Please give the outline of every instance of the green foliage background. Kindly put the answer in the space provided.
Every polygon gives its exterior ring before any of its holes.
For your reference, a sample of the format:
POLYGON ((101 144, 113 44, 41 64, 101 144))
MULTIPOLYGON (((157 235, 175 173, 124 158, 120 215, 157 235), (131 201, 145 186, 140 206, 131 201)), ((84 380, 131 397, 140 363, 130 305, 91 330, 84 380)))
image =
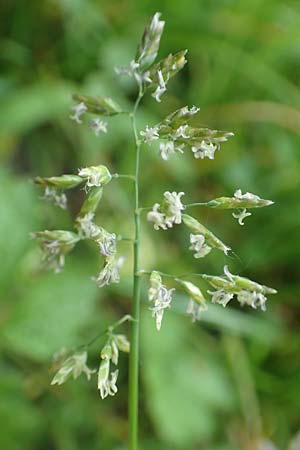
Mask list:
MULTIPOLYGON (((127 357, 122 357, 118 395, 103 402, 97 392, 95 379, 89 384, 83 378, 60 387, 49 387, 51 355, 63 346, 72 347, 89 340, 109 323, 130 310, 132 256, 125 242, 121 250, 128 254, 121 284, 99 291, 89 278, 97 272, 100 262, 94 248, 82 245, 68 258, 65 271, 59 275, 40 272, 40 252, 28 237, 30 231, 48 228, 70 228, 83 196, 80 191, 70 197, 71 212, 67 214, 39 200, 40 191, 29 182, 33 175, 49 176, 73 171, 90 164, 107 164, 114 171, 129 173, 133 165, 132 135, 126 117, 110 119, 108 134, 99 138, 69 120, 72 92, 96 95, 110 95, 127 108, 136 93, 132 83, 115 75, 113 66, 126 64, 132 57, 145 24, 155 11, 161 11, 167 23, 159 56, 188 47, 188 66, 171 82, 160 106, 148 96, 141 109, 139 125, 153 124, 173 110, 186 104, 201 106, 200 123, 236 132, 236 136, 224 145, 213 162, 179 156, 166 163, 159 158, 155 149, 142 149, 142 201, 147 206, 154 204, 167 189, 186 192, 185 202, 202 201, 225 194, 230 195, 239 187, 275 201, 275 206, 254 213, 240 228, 228 212, 196 210, 194 214, 236 251, 238 257, 228 260, 231 270, 278 289, 279 294, 269 299, 267 313, 239 309, 234 303, 230 308, 210 307, 202 322, 192 326, 183 315, 186 299, 180 295, 176 297, 174 311, 166 314, 161 333, 156 333, 149 311, 144 306, 142 330, 140 435, 142 450, 258 450, 274 448, 300 450, 297 434, 300 429, 300 365, 299 296, 300 158, 299 145, 300 113, 299 2, 290 0, 184 0, 143 1, 115 0, 12 0, 1 3, 0 152, 0 243, 1 265, 0 276, 1 308, 0 447, 6 450, 126 450, 127 357)), ((193 270, 220 273, 226 260, 217 253, 197 262, 187 249, 188 235, 181 227, 165 232, 155 232, 145 223, 143 237, 143 264, 146 269, 154 268, 175 273, 193 270)), ((129 215, 131 186, 126 180, 108 185, 96 221, 111 230, 130 235, 133 226, 129 215)), ((98 366, 100 342, 91 348, 90 366, 98 366)))

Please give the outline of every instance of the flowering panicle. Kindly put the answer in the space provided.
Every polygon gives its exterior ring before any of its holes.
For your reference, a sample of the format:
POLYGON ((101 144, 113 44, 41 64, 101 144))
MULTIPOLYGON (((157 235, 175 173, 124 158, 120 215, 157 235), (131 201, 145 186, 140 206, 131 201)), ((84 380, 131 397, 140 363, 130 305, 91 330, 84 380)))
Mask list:
POLYGON ((174 224, 180 224, 182 220, 182 215, 181 211, 185 208, 181 201, 181 197, 185 194, 182 192, 179 193, 166 191, 164 194, 164 199, 161 205, 157 203, 153 206, 152 210, 147 215, 147 221, 154 223, 154 229, 159 230, 157 229, 161 228, 165 230, 168 228, 172 228, 174 224))
POLYGON ((172 295, 175 290, 174 288, 168 290, 162 283, 162 279, 158 272, 152 271, 150 278, 150 287, 148 293, 148 297, 150 302, 154 302, 154 306, 150 308, 152 315, 155 319, 156 323, 156 327, 158 331, 160 330, 165 309, 170 307, 172 299, 172 295))
POLYGON ((146 127, 146 131, 140 133, 145 143, 151 143, 151 141, 158 139, 162 140, 160 147, 161 159, 168 160, 171 155, 177 152, 183 153, 185 149, 191 150, 192 154, 197 159, 202 158, 214 159, 215 151, 220 149, 222 142, 226 142, 234 134, 230 132, 224 132, 207 128, 196 128, 189 125, 189 121, 194 115, 198 113, 200 109, 194 106, 191 109, 186 106, 175 111, 169 115, 161 122, 152 128, 146 127), (155 130, 155 134, 147 133, 147 130, 155 130))
POLYGON ((110 333, 108 340, 103 348, 101 352, 101 361, 100 366, 98 372, 98 389, 100 393, 101 398, 105 399, 108 395, 113 396, 117 393, 117 386, 116 384, 118 376, 118 369, 110 373, 111 363, 113 363, 116 367, 118 364, 119 350, 128 353, 130 350, 130 343, 125 335, 117 335, 110 333))
MULTIPOLYGON (((72 376, 76 379, 83 372, 89 380, 95 371, 87 366, 87 353, 84 349, 106 334, 106 341, 101 351, 98 375, 98 389, 102 399, 117 394, 119 351, 129 353, 131 344, 137 350, 139 323, 138 305, 140 301, 138 277, 150 273, 140 269, 139 257, 141 212, 148 209, 139 204, 140 191, 139 149, 141 142, 150 145, 156 140, 162 160, 167 161, 174 155, 188 152, 196 159, 213 160, 217 151, 234 133, 197 126, 196 121, 200 108, 184 106, 172 112, 154 126, 147 125, 139 134, 136 125, 136 113, 142 97, 148 92, 157 102, 161 102, 167 89, 169 80, 185 66, 187 50, 181 50, 156 62, 165 22, 160 19, 161 13, 155 13, 146 27, 134 58, 127 67, 117 69, 118 74, 131 76, 136 82, 139 90, 133 110, 127 114, 131 119, 136 145, 136 174, 112 174, 105 165, 82 167, 75 176, 67 174, 56 177, 36 177, 33 182, 45 188, 44 199, 52 201, 65 210, 67 206, 66 190, 83 185, 85 197, 75 219, 75 232, 59 230, 37 232, 32 234, 41 247, 45 264, 56 272, 60 272, 64 266, 65 255, 71 251, 80 240, 91 240, 96 243, 103 258, 103 266, 94 280, 100 288, 120 281, 120 270, 125 258, 117 254, 117 235, 108 231, 95 223, 96 212, 106 186, 112 179, 125 178, 135 181, 135 216, 133 237, 124 239, 134 244, 134 274, 133 317, 127 315, 72 354, 64 355, 51 383, 60 385, 72 376), (115 334, 114 329, 128 319, 132 319, 132 343, 122 334, 115 334)), ((274 203, 247 192, 243 195, 241 189, 236 190, 233 197, 220 197, 210 201, 183 205, 182 200, 184 193, 185 192, 165 191, 161 203, 155 203, 147 215, 147 220, 152 223, 155 230, 166 230, 182 223, 189 229, 189 248, 197 259, 203 258, 215 248, 227 256, 232 249, 196 219, 184 213, 187 207, 202 206, 223 209, 233 209, 233 215, 243 226, 243 220, 250 215, 249 209, 268 206, 274 203)), ((267 295, 277 293, 274 289, 231 273, 226 265, 222 276, 217 276, 196 273, 214 289, 208 291, 212 302, 226 306, 235 296, 241 306, 247 305, 265 311, 267 295)), ((75 94, 70 118, 78 124, 85 123, 97 138, 102 133, 107 133, 108 124, 104 119, 126 112, 110 97, 97 97, 75 94)), ((171 307, 174 288, 169 289, 164 285, 160 271, 151 271, 148 293, 152 315, 155 320, 156 329, 160 331, 165 310, 171 307)), ((191 317, 193 322, 197 321, 207 309, 207 300, 198 286, 175 276, 169 275, 189 297, 186 312, 191 317)), ((131 354, 130 379, 133 405, 130 409, 134 421, 137 407, 137 355, 136 351, 131 354)))
POLYGON ((207 280, 217 291, 208 291, 212 296, 212 302, 222 304, 224 307, 236 294, 238 302, 243 306, 248 305, 255 309, 259 306, 264 312, 266 309, 266 294, 277 294, 276 290, 260 284, 249 279, 231 274, 227 266, 224 266, 224 275, 219 277, 215 276, 203 275, 203 278, 207 280))
POLYGON ((59 370, 57 372, 54 376, 51 382, 51 386, 56 384, 59 385, 65 383, 72 375, 75 380, 83 373, 85 374, 88 380, 90 380, 92 374, 96 372, 96 370, 91 370, 87 365, 87 359, 88 355, 86 351, 84 351, 75 353, 64 360, 60 366, 59 370))

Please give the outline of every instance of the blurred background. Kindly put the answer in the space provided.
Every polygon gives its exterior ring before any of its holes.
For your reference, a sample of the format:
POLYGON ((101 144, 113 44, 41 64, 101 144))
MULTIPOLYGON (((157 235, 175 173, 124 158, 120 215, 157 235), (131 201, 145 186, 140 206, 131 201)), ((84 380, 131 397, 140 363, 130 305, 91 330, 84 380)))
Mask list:
MULTIPOLYGON (((127 109, 137 93, 133 81, 117 78, 114 66, 127 64, 133 57, 144 26, 155 11, 160 11, 166 23, 159 58, 180 49, 188 49, 188 66, 171 81, 160 105, 147 95, 140 110, 139 127, 154 124, 173 110, 187 104, 202 107, 197 124, 233 131, 235 135, 217 154, 214 161, 196 160, 190 155, 178 155, 166 163, 159 158, 156 146, 142 150, 142 204, 149 206, 159 200, 165 190, 185 191, 185 203, 233 194, 237 187, 275 201, 275 206, 255 211, 241 228, 227 211, 210 211, 196 208, 191 212, 234 250, 237 255, 228 260, 216 250, 203 260, 195 260, 188 248, 188 232, 180 227, 164 232, 155 232, 149 224, 143 223, 143 267, 172 273, 201 272, 220 274, 226 262, 232 271, 278 289, 278 295, 269 297, 267 313, 239 308, 234 301, 225 309, 212 304, 200 323, 192 325, 184 314, 187 298, 177 293, 172 311, 167 311, 161 332, 157 333, 147 305, 145 280, 141 349, 141 397, 140 428, 141 450, 300 450, 300 410, 300 339, 299 294, 300 161, 299 142, 300 118, 300 27, 300 4, 291 0, 217 0, 159 0, 45 0, 41 1, 3 0, 1 4, 0 153, 0 244, 1 262, 0 279, 1 307, 0 448, 7 450, 127 450, 127 355, 121 357, 118 395, 101 402, 94 379, 88 383, 83 376, 60 387, 50 387, 52 355, 62 347, 74 347, 86 342, 109 324, 130 311, 132 257, 128 243, 122 243, 121 252, 127 257, 120 284, 99 291, 90 279, 99 269, 101 262, 94 247, 83 243, 68 257, 64 272, 58 275, 43 272, 40 267, 40 253, 35 242, 29 240, 29 232, 44 229, 69 229, 83 199, 81 190, 69 194, 70 209, 67 213, 39 199, 42 191, 30 182, 31 177, 76 173, 77 168, 93 164, 107 164, 113 172, 130 173, 133 169, 132 135, 127 117, 109 119, 108 133, 97 138, 86 127, 77 125, 69 119, 72 93, 111 96, 127 109)), ((109 230, 129 236, 132 232, 130 197, 133 188, 127 180, 113 181, 106 189, 96 220, 109 230)), ((97 368, 102 341, 98 341, 90 348, 89 365, 97 368)))

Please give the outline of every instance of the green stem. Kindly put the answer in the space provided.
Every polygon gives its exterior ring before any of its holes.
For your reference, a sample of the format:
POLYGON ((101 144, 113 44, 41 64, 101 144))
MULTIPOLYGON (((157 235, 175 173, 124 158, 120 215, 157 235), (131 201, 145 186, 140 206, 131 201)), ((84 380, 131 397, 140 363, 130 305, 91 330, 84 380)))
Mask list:
POLYGON ((95 336, 89 341, 85 344, 83 344, 77 347, 76 350, 78 350, 82 348, 87 348, 89 347, 95 342, 102 337, 103 337, 109 333, 110 333, 116 328, 123 324, 124 322, 129 321, 133 321, 133 318, 129 315, 124 315, 120 320, 116 322, 112 325, 108 327, 103 331, 99 333, 95 336))
MULTIPOLYGON (((186 273, 178 275, 175 275, 166 273, 159 271, 156 270, 155 272, 164 277, 177 279, 180 278, 196 277, 195 276, 201 277, 205 276, 205 274, 195 273, 186 273)), ((151 275, 152 271, 140 270, 138 273, 139 276, 148 275, 148 276, 151 275)))
MULTIPOLYGON (((185 208, 187 208, 197 206, 204 206, 209 207, 213 207, 217 204, 213 201, 208 201, 210 202, 199 202, 187 204, 186 203, 185 208)), ((140 207, 139 210, 141 212, 152 210, 153 207, 140 207)))
POLYGON ((133 289, 133 298, 132 313, 133 321, 131 325, 131 337, 130 344, 131 346, 129 358, 129 450, 138 450, 138 408, 139 374, 139 342, 140 308, 140 291, 141 279, 138 274, 139 270, 140 246, 140 223, 139 200, 139 174, 140 152, 140 141, 138 137, 136 123, 136 112, 143 95, 141 90, 140 90, 132 112, 130 116, 132 125, 136 149, 135 166, 135 181, 134 185, 135 195, 135 208, 134 212, 135 234, 134 251, 133 278, 134 282, 133 289))
POLYGON ((113 330, 121 325, 127 321, 134 321, 133 317, 132 316, 127 314, 127 315, 124 316, 119 320, 109 327, 108 326, 108 331, 112 332, 113 330))
POLYGON ((211 201, 207 202, 198 202, 185 205, 186 208, 197 206, 204 206, 213 207, 217 204, 215 203, 217 202, 211 201))
POLYGON ((135 177, 134 175, 124 174, 120 174, 116 173, 112 175, 112 177, 118 179, 120 178, 129 179, 133 181, 135 181, 135 177))

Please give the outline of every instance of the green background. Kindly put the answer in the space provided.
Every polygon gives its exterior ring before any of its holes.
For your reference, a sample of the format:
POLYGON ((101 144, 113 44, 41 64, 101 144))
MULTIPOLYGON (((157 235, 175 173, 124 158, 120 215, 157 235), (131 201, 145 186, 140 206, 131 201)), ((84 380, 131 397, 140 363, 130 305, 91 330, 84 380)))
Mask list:
MULTIPOLYGON (((278 295, 269 297, 267 313, 237 307, 236 301, 225 309, 212 305, 201 322, 194 325, 183 315, 187 297, 177 294, 172 311, 166 312, 161 332, 157 333, 146 304, 147 282, 143 284, 144 297, 141 344, 141 393, 140 430, 141 450, 299 450, 300 408, 299 256, 300 252, 300 154, 299 150, 300 106, 299 76, 300 72, 300 6, 297 1, 263 0, 184 0, 147 1, 103 0, 3 0, 1 4, 0 153, 1 354, 0 365, 0 447, 6 450, 126 450, 127 428, 127 355, 121 357, 118 396, 101 401, 94 378, 89 384, 83 377, 59 387, 50 387, 52 354, 63 346, 73 347, 87 341, 113 321, 130 311, 132 258, 129 243, 122 243, 121 252, 127 256, 120 284, 99 291, 89 278, 96 274, 101 262, 94 247, 82 244, 68 257, 65 271, 58 275, 41 271, 39 249, 29 238, 30 230, 69 228, 83 198, 83 192, 79 190, 69 195, 70 211, 66 213, 40 200, 41 191, 30 182, 31 177, 76 173, 78 167, 102 163, 121 173, 132 173, 134 161, 130 123, 125 116, 109 119, 108 134, 97 138, 86 128, 69 120, 72 92, 111 96, 127 109, 136 95, 133 82, 116 77, 114 66, 127 64, 133 57, 144 26, 155 11, 161 11, 166 24, 159 55, 188 48, 188 66, 172 80, 160 105, 147 95, 142 105, 138 123, 140 128, 154 124, 173 110, 186 104, 200 106, 199 124, 234 131, 235 135, 217 154, 214 161, 196 160, 190 155, 179 155, 166 163, 159 158, 156 146, 142 149, 141 201, 146 207, 160 200, 165 190, 184 191, 186 204, 232 194, 238 188, 276 201, 273 207, 256 210, 241 228, 228 211, 193 210, 193 214, 235 250, 236 255, 229 260, 215 250, 203 260, 195 260, 188 248, 188 233, 180 226, 166 232, 156 232, 143 221, 143 268, 178 273, 192 271, 220 274, 226 262, 234 272, 279 289, 278 295)), ((130 215, 132 187, 130 181, 120 180, 107 185, 96 221, 111 231, 131 236, 133 224, 130 215)), ((91 346, 89 364, 97 368, 101 343, 91 346)))

